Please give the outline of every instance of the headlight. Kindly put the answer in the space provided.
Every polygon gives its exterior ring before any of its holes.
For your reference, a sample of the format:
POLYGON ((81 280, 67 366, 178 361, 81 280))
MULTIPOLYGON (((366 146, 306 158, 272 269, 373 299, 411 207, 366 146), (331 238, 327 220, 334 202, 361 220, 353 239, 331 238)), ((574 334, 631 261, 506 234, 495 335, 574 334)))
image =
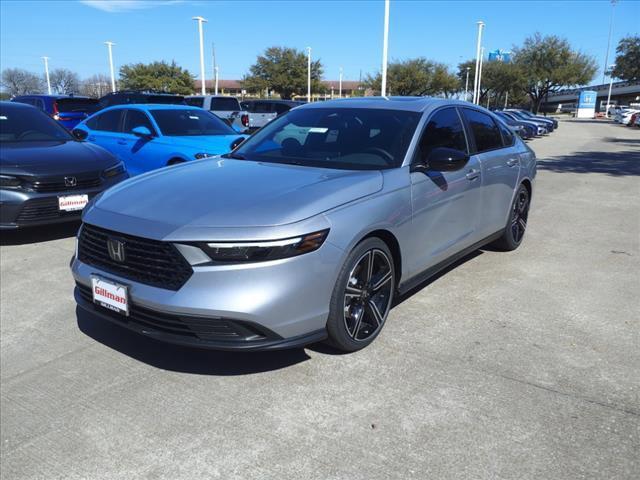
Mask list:
POLYGON ((5 175, 0 175, 0 188, 14 189, 18 189, 22 186, 22 181, 18 178, 13 176, 5 175))
POLYGON ((237 263, 266 261, 287 258, 315 251, 321 246, 327 237, 329 229, 282 240, 238 242, 225 242, 205 243, 198 245, 211 259, 213 263, 237 263))
POLYGON ((104 170, 103 175, 106 178, 110 178, 121 174, 125 172, 126 170, 125 166, 123 162, 119 162, 119 163, 115 165, 104 170))
POLYGON ((202 152, 198 153, 196 153, 195 156, 196 159, 202 159, 215 156, 218 154, 215 154, 202 152))

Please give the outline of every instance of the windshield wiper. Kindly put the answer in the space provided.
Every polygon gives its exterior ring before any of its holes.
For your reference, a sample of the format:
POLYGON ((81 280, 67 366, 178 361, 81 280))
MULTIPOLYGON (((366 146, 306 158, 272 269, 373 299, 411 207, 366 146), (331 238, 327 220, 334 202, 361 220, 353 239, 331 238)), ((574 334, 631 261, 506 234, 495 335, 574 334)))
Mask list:
POLYGON ((223 158, 229 158, 242 160, 246 160, 246 157, 240 154, 232 152, 222 155, 223 158))

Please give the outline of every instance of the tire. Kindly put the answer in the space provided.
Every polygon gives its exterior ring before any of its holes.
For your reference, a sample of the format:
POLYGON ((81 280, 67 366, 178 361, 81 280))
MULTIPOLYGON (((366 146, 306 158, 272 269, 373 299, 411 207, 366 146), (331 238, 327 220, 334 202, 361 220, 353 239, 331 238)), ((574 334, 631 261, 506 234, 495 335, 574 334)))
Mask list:
POLYGON ((186 162, 182 159, 178 158, 174 158, 168 161, 167 166, 177 165, 186 162))
POLYGON ((527 222, 530 203, 530 195, 526 186, 522 183, 518 189, 514 198, 510 211, 509 219, 501 237, 492 244, 497 248, 506 251, 512 251, 518 248, 522 242, 526 229, 527 222))
POLYGON ((348 256, 340 272, 331 298, 330 311, 327 323, 328 343, 342 352, 354 352, 367 346, 375 339, 383 328, 392 304, 395 288, 395 275, 393 257, 387 245, 378 237, 371 237, 363 241, 354 248, 348 256), (372 269, 368 266, 373 258, 372 269))

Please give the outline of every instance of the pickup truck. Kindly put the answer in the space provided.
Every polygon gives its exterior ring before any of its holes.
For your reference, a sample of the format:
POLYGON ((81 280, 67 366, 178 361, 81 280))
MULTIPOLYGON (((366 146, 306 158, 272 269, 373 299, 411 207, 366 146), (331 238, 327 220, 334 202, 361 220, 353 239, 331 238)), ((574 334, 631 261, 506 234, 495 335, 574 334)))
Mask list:
POLYGON ((245 133, 249 127, 249 114, 241 109, 239 101, 235 97, 219 95, 194 95, 185 97, 185 102, 189 105, 199 107, 209 111, 219 117, 233 128, 240 133, 245 133))
POLYGON ((279 115, 286 112, 295 107, 303 104, 304 102, 285 100, 247 100, 240 103, 243 110, 249 112, 249 131, 253 131, 261 128, 279 115))

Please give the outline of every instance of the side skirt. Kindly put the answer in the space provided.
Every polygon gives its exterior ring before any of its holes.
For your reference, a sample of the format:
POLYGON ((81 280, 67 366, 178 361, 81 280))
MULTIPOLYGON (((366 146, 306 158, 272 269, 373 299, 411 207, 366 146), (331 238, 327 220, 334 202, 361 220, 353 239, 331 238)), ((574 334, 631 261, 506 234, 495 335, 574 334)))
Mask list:
POLYGON ((484 246, 496 240, 502 236, 504 230, 500 230, 453 255, 445 260, 427 269, 402 283, 398 287, 398 293, 403 294, 414 288, 428 279, 457 261, 484 246))

